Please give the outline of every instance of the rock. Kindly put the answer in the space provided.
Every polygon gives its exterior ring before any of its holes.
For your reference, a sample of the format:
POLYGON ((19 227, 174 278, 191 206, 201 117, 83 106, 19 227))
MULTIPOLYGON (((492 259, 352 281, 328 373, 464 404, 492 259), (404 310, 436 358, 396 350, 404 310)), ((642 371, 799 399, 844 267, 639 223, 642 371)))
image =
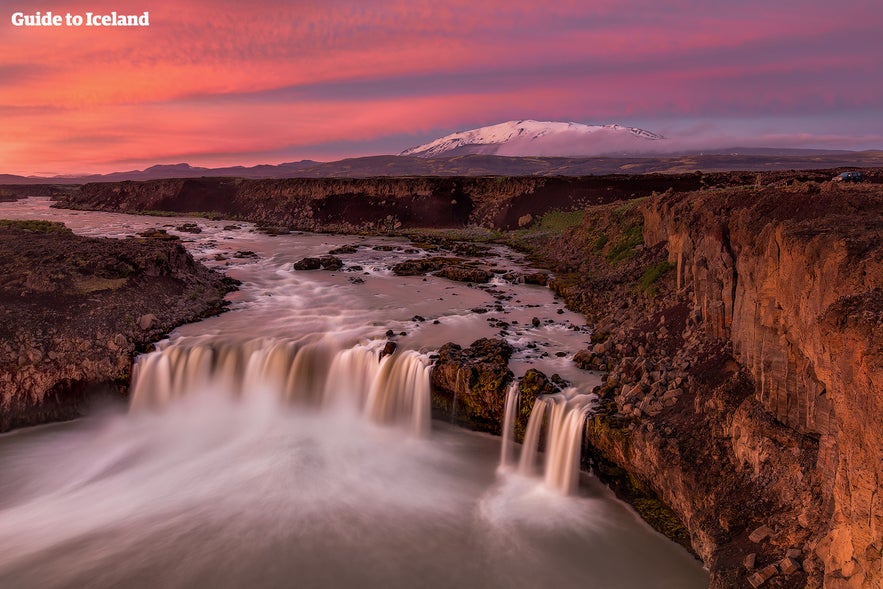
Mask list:
POLYGON ((756 560, 756 553, 751 553, 746 555, 743 561, 743 565, 744 565, 746 569, 751 570, 755 568, 756 560))
POLYGON ((259 256, 255 252, 248 250, 237 250, 233 255, 234 258, 241 258, 239 259, 248 258, 258 258, 259 256))
POLYGON ((233 224, 228 224, 230 225, 225 225, 223 226, 223 230, 237 230, 241 228, 239 225, 233 224))
POLYGON ((418 315, 417 315, 415 315, 412 319, 412 321, 419 322, 423 322, 427 320, 422 316, 418 315))
POLYGON ((802 551, 796 548, 792 548, 786 551, 786 558, 790 558, 795 560, 799 559, 802 555, 802 551))
POLYGON ((435 275, 441 277, 460 282, 468 282, 482 284, 489 282, 493 274, 487 270, 456 265, 447 266, 436 272, 435 275))
POLYGON ((337 248, 331 250, 327 253, 331 255, 352 254, 357 252, 358 248, 353 245, 344 245, 337 248))
POLYGON ((352 284, 362 284, 365 282, 364 279, 358 276, 353 276, 355 277, 350 277, 349 280, 352 284))
POLYGON ((292 266, 294 270, 301 271, 317 270, 321 268, 321 263, 319 258, 311 257, 306 257, 297 262, 295 262, 292 266))
POLYGON ((750 533, 749 540, 754 543, 759 543, 763 541, 774 534, 773 530, 766 525, 761 525, 750 533))
POLYGON ((514 377, 507 364, 514 350, 505 340, 481 338, 465 349, 454 343, 446 343, 439 351, 439 358, 431 372, 431 382, 436 393, 432 400, 437 410, 452 412, 454 396, 457 403, 457 417, 465 417, 477 429, 499 433, 507 386, 514 377))
POLYGON ((202 229, 198 225, 194 223, 185 223, 175 228, 179 231, 194 234, 198 234, 202 233, 202 229))
POLYGON ((786 557, 779 563, 778 567, 784 575, 789 575, 800 570, 801 566, 797 561, 791 558, 786 557))
POLYGON ((387 355, 391 355, 395 352, 397 348, 397 344, 391 341, 387 341, 380 353, 379 358, 381 359, 387 355))
POLYGON ((386 333, 386 337, 393 337, 395 336, 395 332, 393 330, 389 329, 386 333))
POLYGON ((532 326, 535 328, 536 328, 540 327, 541 323, 538 317, 533 317, 531 321, 532 326))
POLYGON ((343 267, 343 263, 341 259, 335 256, 331 255, 327 255, 319 258, 320 266, 325 270, 336 271, 343 267))
POLYGON ((429 257, 416 260, 408 260, 394 264, 391 269, 393 273, 399 276, 410 276, 421 275, 440 270, 444 267, 462 262, 462 258, 444 257, 429 257))
POLYGON ((544 286, 548 286, 549 276, 547 273, 541 272, 536 272, 534 273, 527 273, 522 275, 523 282, 526 284, 530 284, 544 286))
POLYGON ((140 316, 137 322, 139 327, 143 330, 148 330, 152 328, 156 323, 157 319, 156 315, 152 314, 145 314, 140 316))

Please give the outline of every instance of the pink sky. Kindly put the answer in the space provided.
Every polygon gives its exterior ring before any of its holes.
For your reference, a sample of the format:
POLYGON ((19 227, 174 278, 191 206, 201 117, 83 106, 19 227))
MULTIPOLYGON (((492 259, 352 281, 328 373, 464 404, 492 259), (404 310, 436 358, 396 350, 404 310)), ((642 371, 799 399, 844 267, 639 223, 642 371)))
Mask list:
POLYGON ((143 0, 57 0, 5 3, 0 28, 0 172, 23 174, 102 172, 184 161, 209 167, 392 153, 450 132, 521 118, 635 125, 701 146, 765 145, 857 149, 883 148, 883 5, 877 0, 745 0, 505 1, 333 1, 143 0), (64 14, 120 10, 150 13, 151 27, 142 29, 17 28, 9 21, 13 12, 26 9, 64 14))

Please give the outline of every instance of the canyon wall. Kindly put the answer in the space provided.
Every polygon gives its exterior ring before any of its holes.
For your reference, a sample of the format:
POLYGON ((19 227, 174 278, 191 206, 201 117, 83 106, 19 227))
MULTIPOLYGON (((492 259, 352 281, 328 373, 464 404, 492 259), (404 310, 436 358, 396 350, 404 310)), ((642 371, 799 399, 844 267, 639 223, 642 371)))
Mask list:
MULTIPOLYGON (((732 343, 732 355, 753 380, 752 402, 796 445, 816 446, 813 463, 806 468, 792 464, 796 478, 782 492, 815 485, 817 500, 797 511, 796 525, 807 528, 807 542, 821 561, 825 588, 879 587, 883 582, 883 501, 880 496, 883 479, 883 218, 883 191, 871 186, 851 187, 829 184, 738 190, 656 196, 643 206, 645 246, 664 245, 675 268, 676 289, 686 293, 708 336, 732 343)), ((737 468, 746 470, 753 478, 790 476, 781 459, 784 443, 756 425, 759 420, 737 415, 724 421, 737 468)))
POLYGON ((745 180, 742 174, 709 174, 694 173, 673 175, 561 177, 364 178, 360 179, 335 178, 264 180, 225 178, 205 178, 85 184, 78 192, 59 198, 60 207, 127 212, 203 213, 297 230, 348 232, 387 232, 416 227, 452 228, 473 224, 496 229, 518 229, 549 210, 567 210, 649 195, 654 191, 698 189, 702 186, 745 180))

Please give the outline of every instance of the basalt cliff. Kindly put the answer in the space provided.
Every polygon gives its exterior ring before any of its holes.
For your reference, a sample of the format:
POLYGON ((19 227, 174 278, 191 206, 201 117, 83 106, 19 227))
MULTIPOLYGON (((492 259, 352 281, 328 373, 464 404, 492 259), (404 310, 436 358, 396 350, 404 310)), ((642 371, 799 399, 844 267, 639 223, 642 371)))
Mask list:
POLYGON ((883 503, 880 496, 883 474, 883 191, 878 187, 794 182, 769 186, 664 194, 616 207, 601 207, 545 248, 548 262, 560 271, 552 286, 585 313, 595 328, 593 347, 576 355, 581 365, 608 373, 600 392, 604 406, 588 423, 586 457, 593 467, 632 494, 661 499, 689 531, 692 547, 712 571, 712 587, 784 587, 873 588, 883 584, 883 503), (619 246, 639 230, 641 237, 630 251, 619 246))

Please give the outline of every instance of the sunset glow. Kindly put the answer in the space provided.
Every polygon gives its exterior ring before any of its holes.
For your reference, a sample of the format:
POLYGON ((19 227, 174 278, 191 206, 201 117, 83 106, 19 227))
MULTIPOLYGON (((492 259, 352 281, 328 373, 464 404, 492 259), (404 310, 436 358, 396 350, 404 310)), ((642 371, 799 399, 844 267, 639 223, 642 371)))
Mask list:
POLYGON ((57 0, 4 7, 0 38, 0 121, 3 131, 0 153, 3 173, 30 174, 105 172, 182 161, 207 166, 268 163, 392 153, 450 132, 521 118, 635 125, 699 146, 765 145, 849 149, 883 149, 883 7, 878 0, 743 2, 677 0, 581 1, 550 3, 519 1, 474 3, 457 0, 366 2, 351 0, 315 2, 209 0, 126 2, 126 10, 151 13, 149 28, 15 27, 9 18, 17 9, 80 13, 119 10, 120 3, 107 0, 57 0))

